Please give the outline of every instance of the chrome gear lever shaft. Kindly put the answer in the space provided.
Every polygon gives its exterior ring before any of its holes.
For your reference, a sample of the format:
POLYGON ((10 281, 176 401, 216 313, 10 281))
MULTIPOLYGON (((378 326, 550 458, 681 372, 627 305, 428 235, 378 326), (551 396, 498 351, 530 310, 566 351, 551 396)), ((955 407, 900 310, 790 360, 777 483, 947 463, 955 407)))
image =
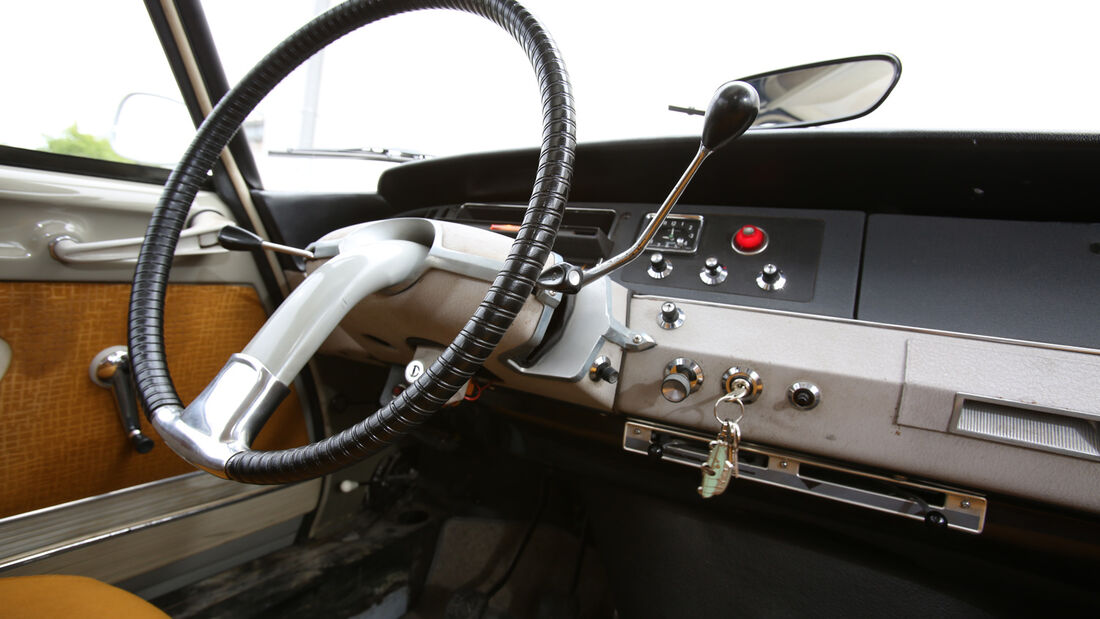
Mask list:
POLYGON ((726 145, 741 135, 752 125, 759 111, 759 96, 753 87, 744 82, 734 81, 725 84, 715 93, 706 112, 699 150, 679 180, 641 234, 630 247, 615 256, 586 270, 563 261, 544 270, 538 280, 538 286, 545 290, 568 293, 575 293, 585 286, 629 263, 640 255, 659 229, 703 162, 710 154, 726 145))

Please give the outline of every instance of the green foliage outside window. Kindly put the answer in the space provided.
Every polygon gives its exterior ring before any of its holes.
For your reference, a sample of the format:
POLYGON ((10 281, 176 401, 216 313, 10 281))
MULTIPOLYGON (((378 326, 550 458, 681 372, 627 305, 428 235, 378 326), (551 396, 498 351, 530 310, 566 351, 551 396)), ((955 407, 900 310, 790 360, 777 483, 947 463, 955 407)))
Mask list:
POLYGON ((127 163, 134 163, 133 161, 118 154, 107 139, 80 132, 76 123, 65 129, 61 137, 52 137, 46 136, 47 145, 45 151, 54 153, 127 163))

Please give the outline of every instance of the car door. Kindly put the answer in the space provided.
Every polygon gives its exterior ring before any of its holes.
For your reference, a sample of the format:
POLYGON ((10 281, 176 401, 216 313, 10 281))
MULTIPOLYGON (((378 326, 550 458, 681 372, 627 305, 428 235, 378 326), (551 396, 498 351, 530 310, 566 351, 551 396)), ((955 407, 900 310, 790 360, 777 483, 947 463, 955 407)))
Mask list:
MULTIPOLYGON (((32 8, 4 25, 5 57, 32 56, 35 63, 7 63, 1 71, 22 93, 0 126, 0 376, 0 576, 48 573, 82 574, 117 584, 148 597, 293 542, 320 498, 320 481, 275 488, 243 485, 198 472, 167 448, 144 418, 139 430, 153 442, 152 450, 140 454, 119 416, 119 398, 133 408, 132 394, 109 387, 97 370, 109 350, 125 347, 129 283, 139 242, 168 173, 166 166, 146 165, 136 155, 118 152, 120 116, 133 115, 135 95, 178 101, 180 96, 147 14, 139 2, 113 2, 115 6, 73 7, 64 20, 51 19, 47 9, 32 8), (57 37, 33 37, 33 32, 52 23, 57 37), (90 28, 100 35, 92 42, 79 29, 90 28), (56 123, 57 118, 77 118, 71 125, 56 123)), ((195 398, 230 356, 244 347, 280 298, 279 278, 266 257, 224 250, 216 244, 216 229, 230 222, 257 228, 230 189, 241 173, 229 155, 194 204, 170 281, 165 312, 166 346, 176 388, 185 402, 195 398)), ((300 446, 310 439, 309 402, 293 394, 256 439, 258 449, 300 446)), ((187 125, 187 109, 177 102, 150 116, 153 135, 173 109, 187 125)), ((202 115, 186 82, 183 91, 196 117, 202 115)))

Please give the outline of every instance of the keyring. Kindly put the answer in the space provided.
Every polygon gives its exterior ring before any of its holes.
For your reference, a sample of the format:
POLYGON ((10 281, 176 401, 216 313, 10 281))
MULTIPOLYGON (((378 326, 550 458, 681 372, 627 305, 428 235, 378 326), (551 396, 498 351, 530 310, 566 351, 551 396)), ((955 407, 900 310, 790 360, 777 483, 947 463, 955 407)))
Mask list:
POLYGON ((743 396, 734 394, 732 392, 727 394, 715 401, 713 409, 714 416, 717 421, 724 426, 726 426, 730 423, 737 425, 743 419, 745 412, 745 406, 741 399, 743 396), (729 401, 733 401, 737 402, 741 409, 741 413, 736 420, 731 422, 726 419, 722 419, 718 414, 718 408, 721 403, 729 401))

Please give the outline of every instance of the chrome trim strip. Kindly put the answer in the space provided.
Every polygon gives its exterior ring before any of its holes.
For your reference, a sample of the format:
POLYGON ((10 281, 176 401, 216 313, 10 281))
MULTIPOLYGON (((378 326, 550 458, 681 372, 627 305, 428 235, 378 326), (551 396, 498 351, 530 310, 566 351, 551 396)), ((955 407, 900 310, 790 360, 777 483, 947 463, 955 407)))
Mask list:
MULTIPOLYGON (((16 568, 69 550, 243 501, 266 493, 280 491, 283 487, 250 485, 227 481, 203 473, 195 472, 0 519, 0 572, 16 568)), ((312 510, 315 505, 311 505, 302 512, 312 510)))

